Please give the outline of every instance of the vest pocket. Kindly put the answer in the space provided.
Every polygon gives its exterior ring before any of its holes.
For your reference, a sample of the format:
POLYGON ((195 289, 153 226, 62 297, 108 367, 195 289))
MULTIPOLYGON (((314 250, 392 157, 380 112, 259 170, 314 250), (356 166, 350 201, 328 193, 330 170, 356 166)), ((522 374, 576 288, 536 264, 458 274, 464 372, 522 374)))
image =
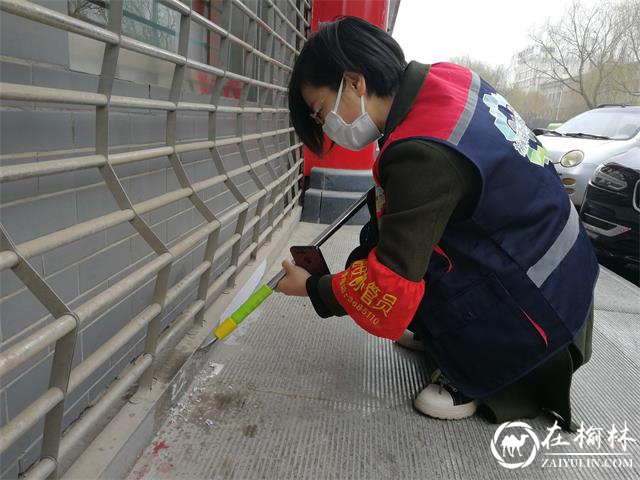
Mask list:
POLYGON ((431 337, 428 348, 432 348, 436 359, 442 363, 441 368, 449 374, 451 380, 462 385, 475 385, 480 388, 509 383, 509 379, 513 379, 529 368, 547 353, 547 344, 539 326, 535 325, 510 294, 494 273, 482 277, 461 291, 449 298, 435 309, 426 312, 421 321, 431 337))

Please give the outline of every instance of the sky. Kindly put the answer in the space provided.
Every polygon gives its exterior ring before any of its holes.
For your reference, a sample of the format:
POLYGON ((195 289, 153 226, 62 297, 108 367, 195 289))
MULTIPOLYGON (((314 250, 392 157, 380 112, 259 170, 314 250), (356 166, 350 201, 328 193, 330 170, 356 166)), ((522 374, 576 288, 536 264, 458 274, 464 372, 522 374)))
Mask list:
MULTIPOLYGON (((528 36, 530 31, 537 26, 543 25, 547 19, 556 23, 573 0, 474 0, 401 0, 393 35, 403 49, 407 60, 415 60, 424 63, 433 63, 465 55, 477 60, 496 66, 509 64, 513 55, 531 44, 528 36)), ((581 3, 589 6, 594 4, 596 0, 581 0, 581 3)))

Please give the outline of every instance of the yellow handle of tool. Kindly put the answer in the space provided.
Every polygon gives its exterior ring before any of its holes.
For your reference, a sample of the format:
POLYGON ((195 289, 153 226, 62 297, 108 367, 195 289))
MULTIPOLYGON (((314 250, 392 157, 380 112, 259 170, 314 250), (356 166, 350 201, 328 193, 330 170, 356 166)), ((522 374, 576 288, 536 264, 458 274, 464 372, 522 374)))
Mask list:
POLYGON ((229 317, 218 326, 214 332, 214 335, 219 339, 223 339, 227 336, 254 310, 267 298, 274 292, 267 284, 264 284, 253 294, 229 317))

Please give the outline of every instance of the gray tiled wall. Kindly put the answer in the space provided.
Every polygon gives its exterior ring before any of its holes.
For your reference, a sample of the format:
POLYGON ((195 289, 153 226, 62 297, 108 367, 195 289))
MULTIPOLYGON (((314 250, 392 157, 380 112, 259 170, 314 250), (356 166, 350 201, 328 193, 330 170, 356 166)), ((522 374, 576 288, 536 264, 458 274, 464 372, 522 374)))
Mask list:
MULTIPOLYGON (((119 210, 117 205, 96 168, 33 178, 0 184, 0 221, 16 244, 119 210)), ((138 233, 126 223, 30 258, 29 262, 63 300, 73 309, 128 275, 155 255, 138 233)), ((93 154, 96 140, 96 115, 94 107, 6 100, 0 104, 0 165, 6 166, 93 154)), ((26 85, 97 92, 98 76, 71 69, 68 33, 5 13, 0 13, 0 81, 26 85)), ((52 320, 46 310, 10 270, 0 272, 0 352, 52 320)), ((50 347, 0 379, 0 427, 47 390, 53 351, 50 347)), ((74 366, 84 360, 151 302, 155 278, 80 329, 74 354, 74 366)), ((114 153, 163 145, 165 141, 166 112, 120 109, 111 111, 109 121, 109 142, 114 153)), ((117 375, 142 351, 144 330, 115 354, 69 396, 65 405, 65 428, 96 401, 117 375)), ((158 158, 114 168, 129 198, 135 203, 180 188, 167 158, 158 158)), ((172 245, 204 223, 204 219, 186 198, 142 216, 162 241, 172 245)), ((41 420, 0 457, 0 478, 13 478, 38 458, 43 425, 41 420)), ((207 114, 189 112, 178 114, 177 141, 204 140, 208 136, 207 114)), ((207 150, 182 154, 182 161, 192 182, 202 181, 218 173, 207 150)), ((167 99, 168 88, 150 83, 140 84, 121 78, 115 80, 113 95, 167 99)), ((170 281, 172 286, 203 260, 204 240, 173 264, 170 281)), ((200 193, 208 207, 218 214, 235 205, 235 200, 224 185, 217 185, 200 193)), ((168 325, 194 297, 197 284, 184 297, 173 302, 162 315, 162 326, 168 325)), ((236 134, 235 115, 221 114, 216 117, 217 136, 222 137, 236 134)), ((225 168, 232 169, 242 165, 237 145, 221 148, 225 168)), ((264 129, 289 128, 288 115, 265 114, 264 129)), ((281 138, 265 140, 267 153, 271 154, 289 145, 289 135, 284 133, 281 138)), ((257 187, 247 174, 236 177, 235 183, 244 194, 251 194, 257 187)), ((36 0, 40 4, 67 15, 67 0, 36 0)), ((214 279, 230 264, 229 253, 215 260, 210 279, 214 279)), ((188 91, 185 84, 184 101, 208 102, 209 96, 188 91)), ((243 127, 247 135, 257 130, 257 117, 248 115, 243 127)), ((246 144, 250 161, 259 159, 257 142, 246 144)), ((234 233, 234 221, 220 231, 220 244, 234 233)), ((266 183, 272 180, 264 166, 255 170, 266 183)), ((282 174, 289 166, 283 162, 272 166, 282 174)), ((234 105, 234 99, 223 99, 223 103, 234 105)), ((251 241, 247 236, 242 242, 243 247, 251 241)), ((282 210, 282 199, 275 214, 282 210)))

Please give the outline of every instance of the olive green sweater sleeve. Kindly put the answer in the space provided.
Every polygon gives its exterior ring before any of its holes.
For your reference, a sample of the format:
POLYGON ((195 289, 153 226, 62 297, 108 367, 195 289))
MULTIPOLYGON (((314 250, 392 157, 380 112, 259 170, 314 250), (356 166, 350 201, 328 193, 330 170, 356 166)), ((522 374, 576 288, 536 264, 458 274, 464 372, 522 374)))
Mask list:
MULTIPOLYGON (((378 220, 379 238, 376 253, 379 261, 401 276, 412 281, 419 281, 425 274, 432 253, 451 218, 463 217, 470 214, 475 203, 480 182, 474 166, 459 153, 441 144, 419 140, 411 140, 394 145, 385 152, 378 165, 380 182, 385 194, 385 211, 378 220)), ((347 314, 334 296, 331 284, 333 274, 319 276, 314 275, 307 280, 307 291, 317 313, 324 318, 334 315, 342 316, 347 314)))

